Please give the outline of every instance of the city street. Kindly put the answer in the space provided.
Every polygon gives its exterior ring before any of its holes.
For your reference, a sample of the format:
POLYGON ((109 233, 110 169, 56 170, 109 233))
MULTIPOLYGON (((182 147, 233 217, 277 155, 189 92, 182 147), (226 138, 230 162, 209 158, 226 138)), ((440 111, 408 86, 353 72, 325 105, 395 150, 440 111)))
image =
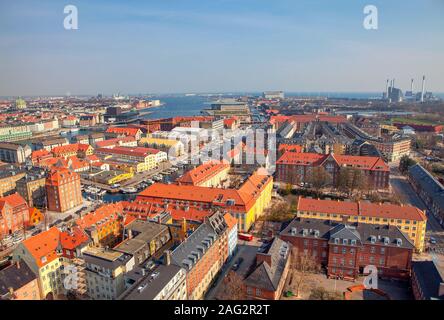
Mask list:
MULTIPOLYGON (((424 203, 415 192, 405 176, 401 175, 397 168, 392 168, 390 182, 392 189, 399 197, 404 204, 409 204, 417 207, 422 210, 426 210, 427 209, 424 203)), ((440 260, 444 259, 444 230, 433 215, 428 214, 427 231, 427 242, 432 237, 436 239, 437 243, 435 245, 431 244, 430 247, 431 249, 430 254, 436 258, 440 260), (438 254, 441 257, 437 257, 438 254)))

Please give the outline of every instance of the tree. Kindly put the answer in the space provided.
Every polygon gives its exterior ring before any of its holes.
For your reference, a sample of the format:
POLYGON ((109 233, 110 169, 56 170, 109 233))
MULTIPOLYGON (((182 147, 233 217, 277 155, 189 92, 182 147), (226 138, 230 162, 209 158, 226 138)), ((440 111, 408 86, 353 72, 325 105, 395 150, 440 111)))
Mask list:
POLYGON ((319 271, 321 267, 314 256, 309 254, 308 251, 299 251, 296 247, 292 247, 291 252, 291 263, 292 277, 292 281, 295 280, 296 291, 295 295, 298 297, 300 296, 300 292, 304 285, 307 277, 311 273, 319 271))
POLYGON ((331 178, 331 177, 324 167, 320 166, 319 167, 315 167, 313 168, 311 173, 308 178, 309 182, 315 190, 319 193, 321 189, 327 185, 331 178))
POLYGON ((341 293, 337 292, 332 292, 328 291, 323 287, 317 287, 312 290, 310 295, 309 298, 311 300, 343 300, 343 296, 341 293))
POLYGON ((243 286, 243 279, 239 274, 234 271, 230 271, 224 279, 221 289, 218 295, 218 299, 223 300, 241 300, 245 299, 245 296, 243 286))
POLYGON ((289 203, 285 201, 281 201, 277 202, 274 202, 271 206, 265 210, 264 220, 268 221, 277 222, 281 222, 290 220, 295 217, 294 216, 291 211, 291 207, 289 203))
POLYGON ((410 167, 416 164, 416 161, 410 158, 409 156, 405 155, 400 159, 399 167, 399 171, 404 174, 405 173, 407 172, 410 167))

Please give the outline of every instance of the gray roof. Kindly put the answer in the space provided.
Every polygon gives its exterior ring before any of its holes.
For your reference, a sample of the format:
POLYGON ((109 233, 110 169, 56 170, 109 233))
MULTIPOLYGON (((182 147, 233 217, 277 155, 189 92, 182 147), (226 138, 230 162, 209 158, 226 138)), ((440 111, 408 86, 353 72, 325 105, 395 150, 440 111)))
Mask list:
POLYGON ((135 220, 126 227, 127 230, 131 230, 132 234, 133 234, 133 238, 148 243, 159 235, 168 230, 167 226, 157 223, 149 221, 135 220))
POLYGON ((207 224, 203 223, 184 241, 172 252, 172 263, 189 270, 187 264, 192 265, 194 264, 190 256, 193 256, 194 253, 201 253, 198 248, 204 248, 205 253, 208 249, 208 246, 204 243, 209 243, 214 244, 214 241, 210 238, 216 239, 217 236, 214 230, 207 224))
POLYGON ((425 299, 427 300, 431 299, 435 299, 444 300, 444 295, 439 296, 439 292, 440 286, 444 281, 443 275, 441 274, 436 265, 433 261, 414 261, 412 264, 412 272, 416 275, 417 282, 420 287, 425 299))
POLYGON ((335 238, 340 239, 342 244, 342 239, 355 240, 358 245, 367 244, 376 244, 397 247, 401 247, 407 249, 414 249, 414 246, 408 236, 407 236, 395 226, 368 224, 361 223, 357 224, 345 224, 337 222, 312 219, 295 218, 280 234, 286 236, 290 236, 310 238, 319 238, 333 242, 335 238), (401 239, 399 246, 397 239, 401 239), (383 242, 388 239, 388 243, 383 242), (318 231, 317 235, 314 231, 318 231), (372 235, 374 242, 372 243, 372 235))
POLYGON ((88 263, 95 265, 100 266, 107 269, 114 270, 121 266, 125 265, 132 257, 132 255, 124 253, 121 253, 121 254, 117 259, 111 260, 101 256, 88 251, 84 251, 86 252, 83 252, 83 258, 87 264, 88 263))
POLYGON ((175 265, 160 265, 153 271, 143 275, 143 268, 139 267, 134 268, 126 277, 135 281, 135 284, 124 293, 122 295, 119 299, 124 300, 153 300, 165 287, 176 275, 180 272, 181 268, 175 265))
POLYGON ((409 175, 412 180, 432 199, 434 203, 438 206, 444 211, 444 188, 442 184, 436 179, 424 168, 421 165, 417 164, 409 167, 409 175))
POLYGON ((289 257, 289 244, 279 238, 274 238, 272 242, 265 248, 266 249, 258 254, 270 255, 271 264, 265 261, 261 262, 245 279, 245 284, 257 288, 261 288, 270 291, 275 291, 278 289, 279 283, 283 275, 284 270, 289 257), (281 253, 286 250, 285 254, 281 253))
POLYGON ((17 263, 11 265, 0 271, 0 297, 9 293, 9 288, 16 290, 22 287, 32 281, 36 279, 36 275, 32 272, 28 265, 22 260, 21 260, 18 267, 17 263))

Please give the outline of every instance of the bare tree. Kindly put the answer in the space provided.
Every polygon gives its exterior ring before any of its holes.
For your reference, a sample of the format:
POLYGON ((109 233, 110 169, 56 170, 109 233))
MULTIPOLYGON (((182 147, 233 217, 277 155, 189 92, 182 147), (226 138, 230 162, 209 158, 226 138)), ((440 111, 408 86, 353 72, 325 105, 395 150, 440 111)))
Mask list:
POLYGON ((304 285, 306 281, 307 276, 311 273, 318 272, 321 267, 314 256, 309 254, 308 251, 301 251, 297 248, 293 246, 291 250, 291 262, 292 278, 295 282, 296 292, 296 296, 299 297, 300 296, 300 292, 304 285))
POLYGON ((308 178, 309 182, 315 190, 319 193, 322 188, 326 186, 329 182, 331 178, 329 174, 325 169, 324 167, 320 166, 321 167, 317 167, 313 168, 311 173, 308 178))
POLYGON ((245 295, 243 287, 243 280, 241 276, 237 273, 233 271, 230 271, 225 278, 222 285, 221 284, 221 289, 217 296, 221 300, 241 300, 245 299, 245 295))

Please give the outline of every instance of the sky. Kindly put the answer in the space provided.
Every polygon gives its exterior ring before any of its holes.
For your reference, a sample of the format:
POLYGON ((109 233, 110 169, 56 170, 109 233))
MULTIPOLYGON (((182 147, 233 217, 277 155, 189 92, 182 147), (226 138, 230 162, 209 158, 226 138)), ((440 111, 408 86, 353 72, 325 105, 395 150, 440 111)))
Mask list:
POLYGON ((387 78, 395 78, 397 86, 404 90, 410 89, 410 78, 415 78, 415 89, 419 90, 422 76, 427 75, 427 90, 444 93, 444 0, 218 0, 146 0, 142 1, 88 0, 0 0, 0 96, 12 96, 78 94, 217 92, 280 90, 295 92, 383 92, 387 78), (375 5, 378 10, 378 30, 366 30, 363 26, 365 15, 363 10, 366 5, 375 5), (63 24, 65 18, 64 7, 71 4, 78 8, 78 30, 65 30, 63 24))

